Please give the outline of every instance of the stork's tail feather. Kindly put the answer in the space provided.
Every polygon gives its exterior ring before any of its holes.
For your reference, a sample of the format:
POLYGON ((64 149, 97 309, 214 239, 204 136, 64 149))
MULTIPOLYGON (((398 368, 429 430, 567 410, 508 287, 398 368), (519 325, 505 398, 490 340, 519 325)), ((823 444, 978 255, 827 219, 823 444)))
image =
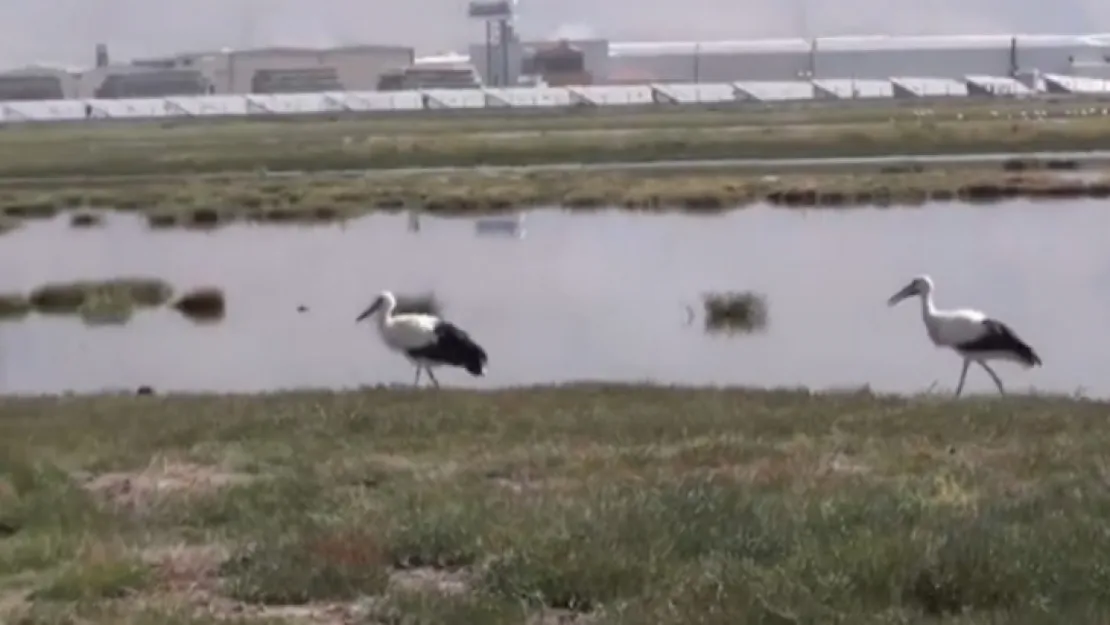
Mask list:
POLYGON ((484 376, 488 357, 483 348, 479 345, 464 331, 451 324, 444 322, 437 329, 442 349, 450 354, 450 360, 455 364, 461 366, 473 376, 484 376))
POLYGON ((987 320, 995 340, 1000 340, 1002 348, 1016 355, 1021 363, 1028 367, 1041 366, 1042 360, 1032 347, 1023 340, 1007 325, 998 320, 987 320))
POLYGON ((1030 367, 1040 366, 1042 365, 1042 361, 1038 354, 1033 349, 1027 345, 1023 345, 1024 349, 1018 352, 1025 363, 1030 367))
POLYGON ((1015 335, 1010 332, 1011 350, 1020 360, 1026 367, 1030 367, 1040 366, 1042 363, 1041 359, 1034 349, 1015 335))

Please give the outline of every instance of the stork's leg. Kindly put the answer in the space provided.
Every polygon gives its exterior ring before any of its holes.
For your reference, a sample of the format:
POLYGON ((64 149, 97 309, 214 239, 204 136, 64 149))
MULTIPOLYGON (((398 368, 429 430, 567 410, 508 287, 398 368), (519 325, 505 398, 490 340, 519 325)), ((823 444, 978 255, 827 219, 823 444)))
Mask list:
POLYGON ((434 386, 438 389, 440 386, 437 379, 435 377, 433 372, 430 366, 427 370, 428 375, 434 384, 434 386))
POLYGON ((1001 395, 1005 396, 1005 392, 1003 384, 1000 379, 997 375, 987 363, 983 361, 976 361, 991 377, 995 383, 1001 395))
POLYGON ((968 359, 964 359, 962 369, 957 388, 955 392, 955 398, 960 396, 965 383, 966 378, 971 361, 968 359))
POLYGON ((414 383, 414 387, 418 386, 419 384, 422 367, 421 365, 417 364, 416 369, 414 383))

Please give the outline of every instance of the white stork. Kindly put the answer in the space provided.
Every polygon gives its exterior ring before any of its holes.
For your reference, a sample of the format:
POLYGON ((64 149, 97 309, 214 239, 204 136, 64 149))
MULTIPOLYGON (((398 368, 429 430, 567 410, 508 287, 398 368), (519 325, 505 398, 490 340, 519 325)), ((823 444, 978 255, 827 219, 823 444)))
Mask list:
POLYGON ((933 282, 929 276, 923 275, 917 277, 888 300, 888 305, 892 306, 909 297, 916 295, 921 298, 922 314, 928 336, 936 346, 954 349, 963 359, 963 366, 955 395, 960 397, 971 362, 979 364, 992 378, 1001 394, 1006 395, 1000 379, 987 363, 988 360, 1009 360, 1028 368, 1041 365, 1041 359, 1033 349, 1005 324, 978 311, 969 309, 949 310, 938 310, 933 303, 933 282))
POLYGON ((381 338, 389 349, 403 353, 416 367, 415 385, 419 384, 421 369, 425 370, 437 389, 439 385, 432 371, 432 367, 444 365, 462 367, 474 376, 483 376, 486 370, 487 354, 467 333, 450 323, 431 315, 421 314, 393 314, 397 304, 394 294, 384 290, 366 310, 357 317, 356 323, 376 314, 376 320, 381 338))

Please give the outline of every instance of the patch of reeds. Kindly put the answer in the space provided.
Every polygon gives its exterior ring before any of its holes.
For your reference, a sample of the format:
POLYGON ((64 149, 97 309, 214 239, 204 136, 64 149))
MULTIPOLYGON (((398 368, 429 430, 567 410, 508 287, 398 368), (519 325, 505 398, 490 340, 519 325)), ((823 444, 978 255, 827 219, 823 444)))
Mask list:
POLYGON ((210 230, 218 228, 231 221, 231 216, 230 212, 207 207, 203 208, 194 208, 186 212, 182 215, 181 222, 188 228, 196 230, 210 230))
POLYGON ((165 304, 172 295, 172 287, 163 281, 151 278, 118 278, 104 281, 82 281, 46 284, 33 290, 28 298, 31 306, 35 311, 45 314, 78 314, 90 318, 102 318, 109 315, 108 311, 113 311, 110 316, 122 316, 121 310, 156 307, 165 304))
POLYGON ((51 201, 29 201, 25 202, 19 202, 6 205, 2 208, 2 212, 5 216, 16 219, 49 219, 58 215, 59 209, 57 205, 51 201))
POLYGON ((707 293, 703 295, 704 319, 705 331, 713 333, 749 333, 760 332, 766 328, 769 318, 768 308, 765 297, 761 294, 748 291, 707 293))
POLYGON ((18 320, 23 318, 32 311, 32 307, 31 303, 25 295, 12 293, 0 294, 0 320, 18 320))
POLYGON ((155 211, 146 215, 148 227, 152 229, 165 229, 174 227, 180 224, 182 221, 180 213, 176 211, 164 210, 155 211))
POLYGON ((104 218, 100 214, 88 212, 78 212, 70 216, 70 225, 75 228, 85 229, 103 225, 104 218))
POLYGON ((186 292, 176 301, 172 304, 173 308, 191 320, 198 322, 210 322, 222 320, 226 312, 226 306, 224 294, 221 290, 215 287, 201 287, 186 292))
MULTIPOLYGON (((930 200, 983 203, 1022 198, 1066 199, 1110 197, 1110 178, 1064 176, 1057 172, 1069 163, 1045 160, 1006 165, 1007 171, 982 165, 960 169, 939 165, 925 170, 865 168, 819 172, 789 172, 771 177, 748 169, 729 170, 639 171, 606 172, 593 170, 521 173, 490 173, 410 174, 387 177, 373 186, 359 179, 260 179, 245 177, 198 181, 184 188, 164 181, 115 190, 113 207, 125 204, 129 193, 145 200, 138 205, 152 229, 179 227, 209 229, 239 220, 275 225, 306 225, 336 223, 361 213, 394 211, 403 206, 419 207, 422 215, 471 217, 504 213, 533 206, 561 206, 579 211, 615 207, 637 210, 712 214, 754 204, 799 208, 845 208, 869 206, 918 206, 930 200)), ((23 199, 16 190, 9 206, 23 207, 14 214, 31 214, 60 204, 66 195, 42 199, 42 191, 34 188, 23 199)), ((82 209, 72 223, 87 222, 89 210, 82 209)), ((21 220, 1 212, 0 217, 13 227, 21 220)))
POLYGON ((18 220, 0 214, 0 235, 10 232, 19 228, 22 223, 18 220))
POLYGON ((93 299, 86 302, 78 311, 79 316, 84 324, 91 327, 104 326, 115 326, 124 325, 130 321, 135 311, 136 306, 129 302, 119 299, 93 299))

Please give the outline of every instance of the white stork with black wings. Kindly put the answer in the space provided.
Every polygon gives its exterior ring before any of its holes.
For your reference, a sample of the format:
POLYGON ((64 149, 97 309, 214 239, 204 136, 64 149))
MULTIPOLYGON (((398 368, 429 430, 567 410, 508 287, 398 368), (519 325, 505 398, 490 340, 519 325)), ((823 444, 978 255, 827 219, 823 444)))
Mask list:
POLYGON ((965 309, 953 310, 938 310, 933 303, 933 283, 930 277, 924 275, 915 278, 905 287, 888 300, 888 305, 893 306, 905 299, 915 295, 920 297, 924 322, 928 336, 936 346, 954 349, 964 360, 960 379, 955 393, 957 397, 961 394, 971 362, 979 364, 992 378, 1001 394, 1006 394, 1001 380, 988 364, 988 360, 1008 360, 1029 368, 1043 364, 1038 354, 1007 325, 976 310, 965 309))
POLYGON ((487 354, 468 334, 454 325, 435 316, 424 314, 394 314, 397 303, 395 296, 389 291, 383 291, 365 311, 358 316, 356 323, 375 314, 379 333, 384 344, 390 349, 404 354, 416 367, 415 385, 419 384, 421 369, 426 370, 429 377, 438 389, 439 385, 432 371, 432 367, 445 365, 465 368, 472 376, 483 376, 486 370, 487 354))

